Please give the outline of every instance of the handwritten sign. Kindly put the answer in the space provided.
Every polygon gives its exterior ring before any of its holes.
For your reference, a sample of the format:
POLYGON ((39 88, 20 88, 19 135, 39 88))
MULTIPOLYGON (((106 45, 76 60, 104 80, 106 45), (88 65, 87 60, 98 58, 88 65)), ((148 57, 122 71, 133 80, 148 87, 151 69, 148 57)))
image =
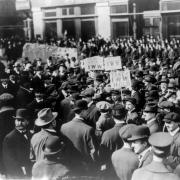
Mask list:
POLYGON ((122 69, 121 57, 120 56, 116 56, 114 57, 108 57, 104 59, 104 67, 106 71, 108 71, 122 69))
POLYGON ((104 62, 103 57, 98 56, 94 56, 94 57, 87 58, 85 61, 85 70, 87 71, 100 70, 104 70, 104 62))
POLYGON ((119 89, 123 87, 127 88, 131 88, 131 81, 130 72, 129 70, 121 71, 117 70, 119 71, 111 71, 110 74, 110 80, 111 88, 115 89, 119 89))

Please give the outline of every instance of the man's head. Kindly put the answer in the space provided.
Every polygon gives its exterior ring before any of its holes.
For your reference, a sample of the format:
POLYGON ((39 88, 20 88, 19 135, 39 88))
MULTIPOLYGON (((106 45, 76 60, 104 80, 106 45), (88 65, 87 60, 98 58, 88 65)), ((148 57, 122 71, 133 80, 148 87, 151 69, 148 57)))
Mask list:
POLYGON ((136 99, 134 98, 127 98, 126 101, 126 105, 125 106, 128 111, 130 111, 136 108, 136 99))
POLYGON ((22 131, 26 130, 29 124, 29 123, 31 116, 30 112, 26 109, 17 109, 16 114, 17 115, 12 117, 15 119, 15 128, 18 130, 22 131))
POLYGON ((136 154, 139 154, 145 150, 145 149, 149 147, 148 139, 150 135, 150 131, 148 127, 144 126, 136 126, 132 131, 132 136, 129 138, 127 139, 132 142, 131 145, 133 149, 136 154))
POLYGON ((147 104, 143 112, 143 119, 144 117, 145 121, 147 121, 151 120, 151 119, 156 117, 157 110, 157 106, 155 105, 153 105, 147 104))
POLYGON ((165 126, 167 127, 168 132, 172 132, 178 128, 179 126, 180 121, 180 117, 179 114, 178 114, 174 112, 172 112, 168 113, 164 118, 163 121, 165 122, 165 126))

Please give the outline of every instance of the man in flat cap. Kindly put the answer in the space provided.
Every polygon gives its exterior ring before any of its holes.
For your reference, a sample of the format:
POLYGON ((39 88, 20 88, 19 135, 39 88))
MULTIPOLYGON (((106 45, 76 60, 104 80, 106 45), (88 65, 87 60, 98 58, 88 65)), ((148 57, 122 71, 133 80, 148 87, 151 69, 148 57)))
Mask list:
POLYGON ((122 104, 117 104, 113 106, 112 107, 112 113, 113 119, 115 123, 114 127, 104 132, 102 136, 101 141, 99 153, 101 164, 105 167, 104 171, 106 171, 106 174, 111 173, 112 169, 111 162, 111 156, 113 152, 119 149, 123 146, 123 142, 121 138, 120 136, 119 138, 119 130, 125 125, 126 111, 122 104))
POLYGON ((135 170, 135 171, 132 176, 132 180, 150 180, 154 179, 161 180, 179 180, 179 177, 171 172, 165 165, 164 162, 163 162, 168 155, 170 150, 170 146, 173 140, 173 138, 167 133, 162 132, 158 132, 151 135, 149 139, 149 143, 150 143, 152 147, 153 157, 153 161, 148 165, 139 169, 135 170))
POLYGON ((167 114, 164 118, 165 125, 169 133, 173 138, 173 143, 172 141, 170 152, 170 156, 168 158, 168 162, 170 163, 168 163, 174 170, 179 163, 180 165, 180 130, 179 126, 180 120, 180 115, 176 113, 172 112, 171 112, 167 114))
POLYGON ((119 134, 123 141, 124 145, 121 149, 118 150, 113 153, 111 158, 114 169, 119 179, 124 180, 131 180, 132 175, 135 169, 137 169, 139 164, 138 156, 132 151, 130 144, 131 144, 128 140, 132 135, 132 130, 137 126, 133 124, 129 124, 124 126, 119 130, 119 134))
POLYGON ((152 133, 156 132, 160 131, 160 127, 156 119, 157 111, 157 106, 154 104, 147 104, 143 112, 142 119, 143 117, 146 122, 147 126, 149 129, 151 134, 154 134, 152 133))
POLYGON ((148 127, 142 125, 140 126, 136 126, 132 131, 132 136, 127 140, 131 141, 131 147, 132 147, 134 152, 138 155, 139 161, 139 168, 145 166, 151 162, 152 160, 152 154, 150 146, 148 142, 148 139, 150 135, 150 132, 148 127))
POLYGON ((127 109, 127 114, 126 123, 130 124, 129 123, 137 124, 137 125, 141 124, 141 122, 138 114, 136 108, 136 99, 134 98, 128 98, 126 99, 125 100, 126 104, 125 105, 126 111, 127 109))
POLYGON ((85 89, 84 91, 82 91, 80 95, 84 101, 85 100, 88 104, 88 107, 86 111, 84 111, 82 116, 83 116, 87 124, 95 128, 96 127, 96 123, 100 115, 100 113, 97 107, 96 108, 96 104, 93 100, 93 99, 95 92, 93 88, 89 88, 85 89))

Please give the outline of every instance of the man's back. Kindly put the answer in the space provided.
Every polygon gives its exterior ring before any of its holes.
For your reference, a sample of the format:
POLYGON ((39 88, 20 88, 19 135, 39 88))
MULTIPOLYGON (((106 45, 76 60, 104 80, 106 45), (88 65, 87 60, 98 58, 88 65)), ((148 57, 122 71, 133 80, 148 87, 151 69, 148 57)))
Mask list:
POLYGON ((136 155, 131 149, 127 148, 123 148, 119 150, 114 152, 112 155, 112 163, 116 172, 117 176, 122 180, 131 180, 132 175, 134 171, 134 170, 138 168, 139 161, 137 156, 136 155))
POLYGON ((152 161, 153 162, 148 165, 142 168, 138 169, 133 173, 132 180, 179 180, 178 176, 169 171, 166 167, 162 162, 158 162, 152 161))

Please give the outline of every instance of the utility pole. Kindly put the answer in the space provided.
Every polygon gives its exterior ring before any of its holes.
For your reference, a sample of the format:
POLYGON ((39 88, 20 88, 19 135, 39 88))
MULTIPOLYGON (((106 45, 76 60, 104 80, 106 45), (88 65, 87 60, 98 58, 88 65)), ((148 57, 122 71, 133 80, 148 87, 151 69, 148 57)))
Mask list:
POLYGON ((137 31, 136 18, 136 3, 133 3, 133 38, 136 39, 137 38, 136 29, 137 31))

